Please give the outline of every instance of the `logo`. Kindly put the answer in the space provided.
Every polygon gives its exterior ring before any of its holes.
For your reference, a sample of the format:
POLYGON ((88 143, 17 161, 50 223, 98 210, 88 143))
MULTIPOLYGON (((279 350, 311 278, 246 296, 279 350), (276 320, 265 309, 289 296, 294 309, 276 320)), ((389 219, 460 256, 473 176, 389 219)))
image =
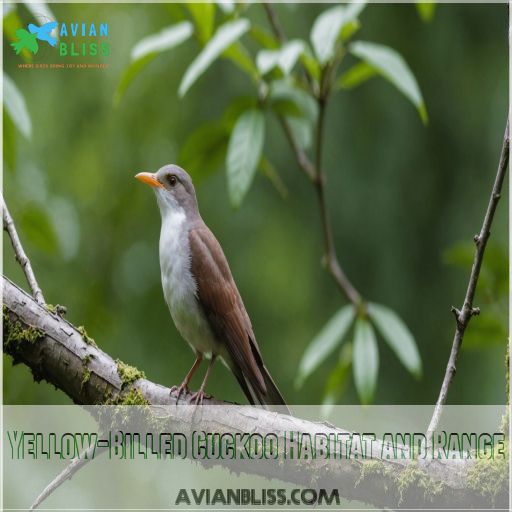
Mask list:
POLYGON ((25 49, 34 55, 38 54, 41 44, 47 44, 52 48, 56 49, 59 57, 85 57, 108 56, 110 52, 108 37, 109 28, 108 23, 101 23, 97 25, 93 23, 64 22, 50 21, 38 26, 32 23, 28 24, 27 29, 20 28, 16 32, 16 40, 10 44, 18 56, 25 49))
POLYGON ((49 22, 39 27, 33 24, 28 24, 28 31, 24 29, 18 29, 15 36, 19 39, 11 44, 17 55, 25 48, 34 54, 37 54, 39 50, 38 40, 47 42, 50 46, 55 47, 57 43, 57 39, 50 34, 57 28, 58 22, 49 22))

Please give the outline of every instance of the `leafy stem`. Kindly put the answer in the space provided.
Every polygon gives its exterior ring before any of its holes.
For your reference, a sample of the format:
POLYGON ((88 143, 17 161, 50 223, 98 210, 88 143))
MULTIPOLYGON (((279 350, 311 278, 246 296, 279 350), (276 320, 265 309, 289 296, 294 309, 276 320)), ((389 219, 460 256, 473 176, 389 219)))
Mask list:
MULTIPOLYGON (((281 124, 294 153, 299 166, 311 181, 315 188, 318 200, 319 212, 325 247, 325 254, 324 259, 326 267, 341 292, 347 297, 357 310, 361 311, 362 298, 360 294, 351 282, 344 271, 338 259, 334 243, 333 236, 328 214, 325 192, 325 174, 322 167, 322 156, 324 137, 324 129, 327 103, 332 83, 332 79, 343 55, 340 51, 331 63, 327 64, 322 72, 319 91, 316 98, 319 109, 317 124, 315 156, 314 164, 300 146, 287 121, 283 117, 279 116, 281 124)), ((278 19, 277 14, 270 4, 263 3, 271 26, 277 38, 281 41, 286 39, 278 19)))

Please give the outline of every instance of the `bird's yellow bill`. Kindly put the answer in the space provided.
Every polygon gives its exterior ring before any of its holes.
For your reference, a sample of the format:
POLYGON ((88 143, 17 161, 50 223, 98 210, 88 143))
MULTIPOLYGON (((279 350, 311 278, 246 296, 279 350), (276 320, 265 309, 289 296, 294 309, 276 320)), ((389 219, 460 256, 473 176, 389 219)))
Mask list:
POLYGON ((141 172, 136 175, 135 178, 151 186, 156 187, 163 187, 162 182, 158 181, 155 175, 151 173, 147 172, 141 172))

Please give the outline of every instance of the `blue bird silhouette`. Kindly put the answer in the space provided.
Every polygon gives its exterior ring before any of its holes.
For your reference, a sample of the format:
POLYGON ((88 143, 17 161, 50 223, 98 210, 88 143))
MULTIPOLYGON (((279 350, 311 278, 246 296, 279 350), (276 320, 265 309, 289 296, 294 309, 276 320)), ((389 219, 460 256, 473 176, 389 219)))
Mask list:
POLYGON ((56 38, 51 35, 51 31, 57 27, 57 22, 49 22, 39 27, 33 24, 29 24, 28 28, 31 33, 36 35, 37 39, 48 42, 51 46, 55 46, 57 42, 56 38))

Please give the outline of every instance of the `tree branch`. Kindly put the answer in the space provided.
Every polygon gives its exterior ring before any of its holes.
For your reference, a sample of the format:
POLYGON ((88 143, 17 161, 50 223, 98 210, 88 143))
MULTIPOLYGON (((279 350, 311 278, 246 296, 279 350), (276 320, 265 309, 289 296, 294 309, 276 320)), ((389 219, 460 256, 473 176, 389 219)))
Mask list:
POLYGON ((311 182, 314 182, 316 178, 316 168, 306 153, 301 147, 292 130, 287 120, 283 116, 278 116, 278 118, 297 160, 299 167, 305 174, 311 182))
POLYGON ((54 492, 67 480, 69 480, 81 469, 89 462, 93 460, 93 455, 96 459, 99 454, 104 452, 107 450, 101 447, 91 446, 91 447, 83 451, 78 458, 72 460, 70 464, 49 483, 37 497, 31 505, 30 510, 35 510, 54 492))
MULTIPOLYGON (((135 380, 126 380, 126 367, 98 348, 84 332, 42 306, 8 279, 3 276, 4 302, 4 350, 14 358, 15 362, 23 362, 31 369, 36 380, 44 379, 63 391, 77 404, 133 403, 148 403, 158 405, 177 405, 176 396, 168 388, 141 377, 135 380)), ((374 504, 380 507, 406 506, 408 502, 416 507, 429 507, 447 505, 464 507, 489 505, 479 492, 468 487, 466 479, 467 471, 474 466, 474 460, 426 460, 415 462, 408 459, 373 459, 373 465, 360 459, 342 458, 328 460, 290 460, 285 464, 270 463, 239 466, 236 460, 218 459, 207 464, 220 464, 230 469, 277 479, 314 488, 316 482, 322 482, 322 486, 339 489, 345 498, 374 504), (439 494, 425 492, 426 481, 443 488, 443 492, 439 494), (404 491, 404 472, 413 477, 404 491)), ((238 406, 206 397, 204 405, 223 405, 223 407, 204 407, 199 418, 193 416, 184 406, 166 409, 172 417, 169 423, 175 431, 189 435, 195 430, 223 433, 243 432, 274 433, 280 438, 290 431, 299 433, 335 435, 348 431, 323 423, 316 423, 250 406, 238 406)), ((35 503, 36 506, 83 465, 75 461, 46 488, 35 503)), ((507 494, 505 488, 496 503, 505 502, 507 494)))
POLYGON ((324 125, 326 110, 326 99, 319 99, 319 115, 317 128, 316 147, 316 173, 315 186, 317 194, 321 219, 322 230, 325 242, 325 255, 327 268, 333 277, 340 290, 345 294, 355 307, 359 307, 362 300, 359 293, 352 284, 344 272, 338 260, 327 210, 325 195, 325 175, 322 169, 322 160, 324 125))
POLYGON ((436 430, 442 413, 443 406, 446 402, 449 388, 456 371, 456 365, 460 349, 462 344, 465 331, 472 317, 479 314, 479 309, 473 306, 474 298, 486 247, 491 231, 490 231, 494 216, 500 197, 503 184, 509 161, 509 122, 507 122, 499 163, 495 180, 487 209, 480 232, 474 239, 476 246, 472 268, 463 304, 460 310, 452 307, 456 322, 456 328, 451 351, 437 403, 427 431, 427 436, 436 430))
POLYGON ((272 4, 267 2, 263 2, 263 6, 265 10, 273 31, 280 43, 284 43, 287 39, 280 22, 276 12, 275 11, 272 4))
POLYGON ((46 304, 41 290, 38 284, 29 259, 26 254, 23 248, 15 227, 15 226, 4 199, 2 198, 3 218, 4 230, 8 233, 15 253, 15 257, 21 266, 23 270, 34 297, 39 304, 46 304))

